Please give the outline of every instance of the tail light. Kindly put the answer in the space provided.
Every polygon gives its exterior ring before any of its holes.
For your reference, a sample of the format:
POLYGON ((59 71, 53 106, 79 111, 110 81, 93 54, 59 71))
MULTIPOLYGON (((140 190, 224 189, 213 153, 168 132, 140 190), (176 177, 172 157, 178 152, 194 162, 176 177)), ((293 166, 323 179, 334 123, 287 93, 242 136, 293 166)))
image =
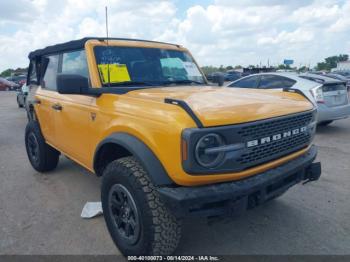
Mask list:
POLYGON ((317 87, 316 87, 312 89, 310 90, 312 91, 310 91, 312 95, 315 99, 317 103, 325 103, 324 98, 322 87, 323 86, 319 86, 317 87))

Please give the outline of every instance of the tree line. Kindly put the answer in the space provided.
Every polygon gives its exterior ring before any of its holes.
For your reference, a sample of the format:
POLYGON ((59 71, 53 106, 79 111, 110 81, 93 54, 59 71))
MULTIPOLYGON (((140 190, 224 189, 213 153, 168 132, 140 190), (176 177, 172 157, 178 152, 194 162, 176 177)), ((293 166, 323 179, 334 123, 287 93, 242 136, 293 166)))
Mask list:
POLYGON ((0 77, 9 77, 13 75, 14 74, 23 74, 23 72, 27 72, 28 68, 21 68, 13 69, 9 68, 5 70, 0 73, 0 77))
MULTIPOLYGON (((330 71, 332 68, 336 68, 338 62, 347 61, 349 60, 349 55, 347 54, 341 54, 339 55, 332 56, 325 58, 323 62, 318 62, 314 69, 318 71, 330 71)), ((216 72, 226 72, 230 70, 237 69, 241 69, 242 67, 241 65, 233 66, 226 66, 221 65, 220 67, 210 66, 205 66, 201 67, 202 71, 206 74, 210 74, 216 72)), ((301 71, 301 72, 305 71, 309 71, 310 69, 308 66, 292 67, 290 65, 280 64, 274 68, 279 69, 287 69, 301 71)), ((249 65, 248 68, 256 68, 261 67, 258 65, 249 65)))

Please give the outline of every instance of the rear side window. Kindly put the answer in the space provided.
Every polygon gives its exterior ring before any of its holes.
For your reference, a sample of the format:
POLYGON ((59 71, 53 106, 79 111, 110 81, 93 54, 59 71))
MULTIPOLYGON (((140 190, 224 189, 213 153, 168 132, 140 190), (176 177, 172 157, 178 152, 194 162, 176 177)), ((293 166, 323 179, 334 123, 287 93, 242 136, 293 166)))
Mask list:
POLYGON ((257 88, 257 82, 259 77, 257 76, 251 76, 235 82, 228 86, 231 87, 248 88, 257 88))
POLYGON ((29 78, 30 76, 30 83, 37 83, 37 76, 36 71, 34 68, 31 72, 29 78))
POLYGON ((47 56, 43 59, 46 59, 47 66, 45 71, 42 83, 42 87, 51 90, 57 90, 56 81, 57 74, 59 61, 59 55, 54 55, 50 56, 47 56))
POLYGON ((63 53, 62 60, 62 68, 61 72, 65 74, 75 74, 83 76, 87 78, 89 77, 88 69, 85 51, 84 50, 80 50, 80 51, 69 52, 67 53, 63 53))
POLYGON ((262 75, 259 84, 259 88, 266 89, 272 89, 287 88, 292 87, 295 83, 296 81, 293 80, 288 78, 279 76, 271 75, 262 75))
POLYGON ((30 63, 30 67, 29 65, 30 71, 28 72, 29 76, 29 83, 27 83, 28 85, 31 84, 38 84, 38 79, 36 69, 36 65, 35 60, 32 60, 30 63))

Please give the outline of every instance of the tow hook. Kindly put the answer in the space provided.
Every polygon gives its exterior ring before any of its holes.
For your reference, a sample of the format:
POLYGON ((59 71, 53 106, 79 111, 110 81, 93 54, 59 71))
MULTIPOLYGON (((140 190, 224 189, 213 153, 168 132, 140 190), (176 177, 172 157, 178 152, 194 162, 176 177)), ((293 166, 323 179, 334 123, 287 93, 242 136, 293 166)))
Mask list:
POLYGON ((319 179, 321 175, 321 163, 319 162, 315 162, 317 163, 312 163, 306 170, 306 179, 302 184, 304 185, 310 182, 315 181, 319 179))

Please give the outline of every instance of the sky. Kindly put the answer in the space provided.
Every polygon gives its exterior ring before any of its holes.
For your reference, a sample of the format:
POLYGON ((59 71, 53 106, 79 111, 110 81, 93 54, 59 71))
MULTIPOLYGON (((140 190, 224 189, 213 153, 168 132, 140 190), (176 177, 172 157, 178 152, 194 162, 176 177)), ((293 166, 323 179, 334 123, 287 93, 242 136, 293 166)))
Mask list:
POLYGON ((283 63, 283 59, 294 59, 294 66, 309 65, 314 66, 328 56, 340 54, 350 54, 350 0, 234 0, 121 0, 0 0, 0 72, 8 68, 24 67, 28 65, 28 53, 38 48, 88 36, 105 36, 105 5, 109 8, 109 31, 111 37, 123 37, 162 41, 179 44, 188 48, 201 66, 208 65, 220 66, 237 65, 247 66, 252 65, 275 65, 283 63))

